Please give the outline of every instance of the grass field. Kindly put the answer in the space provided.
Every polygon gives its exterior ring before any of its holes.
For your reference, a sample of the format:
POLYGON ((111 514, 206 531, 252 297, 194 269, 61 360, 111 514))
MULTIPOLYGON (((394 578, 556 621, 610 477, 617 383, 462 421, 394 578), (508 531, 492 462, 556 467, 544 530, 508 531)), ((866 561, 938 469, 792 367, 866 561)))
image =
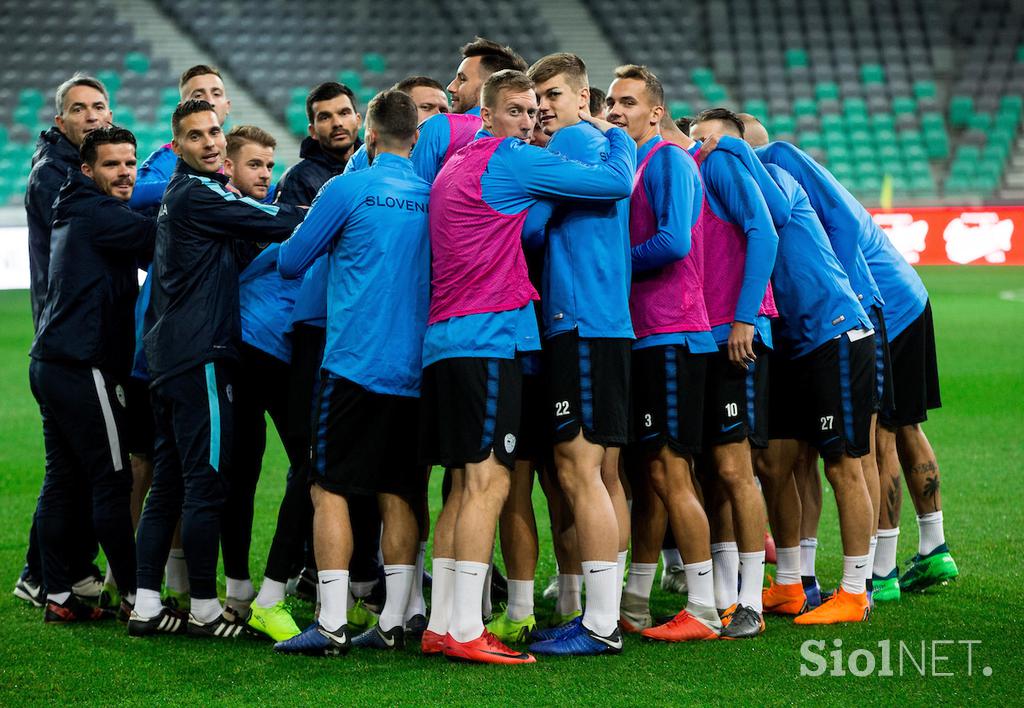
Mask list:
MULTIPOLYGON (((508 668, 458 665, 421 658, 414 649, 395 656, 355 652, 337 661, 275 656, 268 645, 243 639, 231 644, 174 638, 129 641, 123 625, 44 627, 41 611, 24 606, 8 592, 22 566, 27 532, 42 474, 43 454, 38 411, 28 389, 27 372, 31 327, 27 292, 0 292, 0 575, 0 705, 69 704, 389 704, 723 704, 934 705, 972 702, 1018 704, 1024 620, 1019 606, 1024 572, 1019 543, 1024 522, 1024 445, 1020 439, 1024 413, 1024 357, 1019 346, 1024 329, 1024 268, 923 268, 936 319, 944 406, 926 425, 942 470, 946 535, 963 576, 957 584, 878 608, 868 624, 838 628, 800 628, 783 619, 769 618, 766 635, 754 641, 665 646, 629 639, 622 657, 543 661, 533 666, 508 668), (893 676, 800 676, 802 642, 820 638, 829 652, 840 637, 844 654, 863 647, 880 659, 879 640, 892 640, 893 676), (924 678, 905 656, 900 676, 898 641, 910 643, 919 663, 922 640, 928 647, 924 678), (937 645, 933 668, 933 640, 974 640, 970 677, 964 644, 937 645)), ((285 463, 280 445, 270 445, 258 494, 252 560, 253 578, 260 578, 284 481, 285 463)), ((838 582, 840 557, 835 508, 826 487, 817 569, 824 585, 838 582)), ((542 548, 537 591, 554 568, 543 498, 536 494, 542 548)), ((917 529, 908 497, 903 519, 899 559, 907 559, 916 551, 917 529)), ((676 612, 681 598, 654 591, 654 614, 676 612)), ((431 508, 437 513, 439 476, 435 474, 431 508)), ((300 625, 313 614, 310 606, 299 606, 300 625)), ((551 608, 539 602, 539 614, 551 608)))

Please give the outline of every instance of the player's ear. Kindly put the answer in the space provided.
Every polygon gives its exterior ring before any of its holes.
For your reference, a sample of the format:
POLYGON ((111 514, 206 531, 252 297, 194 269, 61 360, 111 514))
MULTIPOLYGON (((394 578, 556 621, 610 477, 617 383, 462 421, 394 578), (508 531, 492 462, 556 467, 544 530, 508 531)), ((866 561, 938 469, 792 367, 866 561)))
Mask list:
POLYGON ((579 97, 579 109, 587 108, 589 111, 590 97, 590 91, 589 86, 585 86, 580 92, 579 97))
POLYGON ((81 170, 83 174, 91 179, 93 178, 93 171, 91 166, 87 163, 82 163, 81 170))
POLYGON ((411 148, 413 148, 418 141, 420 134, 420 130, 417 128, 414 134, 412 143, 410 147, 411 148))

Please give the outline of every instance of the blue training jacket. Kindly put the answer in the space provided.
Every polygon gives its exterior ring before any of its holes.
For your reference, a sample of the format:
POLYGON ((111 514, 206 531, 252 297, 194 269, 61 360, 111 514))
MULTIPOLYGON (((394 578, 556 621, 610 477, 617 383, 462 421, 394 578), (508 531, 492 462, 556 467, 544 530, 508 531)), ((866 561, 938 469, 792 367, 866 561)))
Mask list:
POLYGON ((326 342, 323 367, 332 374, 349 380, 375 393, 405 396, 419 396, 422 346, 429 308, 430 253, 428 208, 430 185, 415 174, 411 160, 388 153, 378 154, 370 167, 334 178, 319 192, 303 224, 280 247, 277 264, 282 276, 297 279, 323 254, 327 254, 328 309, 326 342))

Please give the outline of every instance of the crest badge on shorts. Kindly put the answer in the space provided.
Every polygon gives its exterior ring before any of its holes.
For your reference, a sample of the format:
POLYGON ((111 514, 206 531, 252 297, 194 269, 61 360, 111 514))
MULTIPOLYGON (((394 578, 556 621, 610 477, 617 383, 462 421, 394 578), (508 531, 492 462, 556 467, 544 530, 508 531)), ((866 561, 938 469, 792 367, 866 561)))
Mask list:
POLYGON ((225 392, 227 399, 229 403, 233 403, 233 389, 232 384, 228 383, 225 388, 225 392))
POLYGON ((122 408, 126 408, 126 397, 124 389, 120 384, 115 386, 115 395, 118 402, 122 408))
POLYGON ((515 450, 516 444, 516 436, 508 432, 504 438, 504 445, 506 453, 511 454, 515 450))

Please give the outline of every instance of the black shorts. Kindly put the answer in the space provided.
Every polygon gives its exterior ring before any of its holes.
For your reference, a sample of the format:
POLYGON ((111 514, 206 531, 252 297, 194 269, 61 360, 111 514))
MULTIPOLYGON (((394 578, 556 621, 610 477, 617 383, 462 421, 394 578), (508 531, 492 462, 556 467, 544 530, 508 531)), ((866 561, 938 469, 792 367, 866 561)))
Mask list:
POLYGON ((744 371, 729 361, 727 345, 721 345, 717 353, 709 355, 707 369, 704 408, 704 431, 703 448, 706 452, 711 447, 748 440, 753 448, 766 448, 768 439, 767 434, 769 351, 761 342, 755 342, 753 347, 758 360, 744 371))
POLYGON ((894 397, 894 406, 890 409, 882 409, 879 416, 881 424, 890 429, 924 422, 927 418, 927 410, 941 408, 941 402, 932 310, 928 301, 922 314, 889 343, 894 397))
POLYGON ((875 332, 875 394, 876 398, 875 411, 893 410, 894 404, 894 395, 890 349, 884 316, 882 309, 875 304, 866 309, 875 332))
POLYGON ((868 454, 870 447, 870 421, 874 412, 875 390, 875 342, 873 334, 852 342, 847 334, 843 334, 793 362, 803 374, 803 385, 797 395, 805 413, 803 420, 809 441, 825 459, 834 459, 844 454, 856 458, 868 454))
POLYGON ((793 359, 777 352, 772 352, 768 376, 768 414, 767 425, 768 439, 784 439, 807 440, 806 426, 802 424, 805 401, 801 400, 800 389, 802 378, 799 364, 794 363, 793 359))
POLYGON ((551 437, 547 414, 546 380, 539 370, 538 373, 523 374, 521 420, 515 459, 531 461, 539 464, 544 462, 552 453, 551 437))
POLYGON ((702 439, 705 379, 709 354, 691 354, 686 346, 678 345, 667 345, 639 349, 632 352, 632 445, 649 454, 658 452, 666 445, 678 454, 694 454, 700 451, 702 439))
POLYGON ((132 455, 152 459, 155 433, 153 412, 152 408, 148 383, 133 377, 128 377, 123 386, 123 392, 125 396, 127 413, 125 417, 126 425, 125 435, 126 449, 132 455))
POLYGON ((370 495, 378 493, 414 494, 422 487, 424 476, 417 459, 418 398, 374 393, 347 379, 323 374, 316 404, 311 463, 310 481, 333 493, 370 495))
POLYGON ((545 369, 547 376, 548 413, 554 444, 573 440, 581 430, 585 438, 592 443, 608 447, 622 446, 627 442, 629 434, 629 383, 632 340, 617 338, 583 338, 575 330, 551 337, 545 344, 545 369))
POLYGON ((498 461, 512 471, 517 455, 523 396, 523 380, 520 360, 516 359, 459 357, 439 360, 425 368, 422 383, 420 449, 422 462, 433 465, 438 464, 448 468, 464 468, 466 464, 483 462, 493 452, 498 461))

